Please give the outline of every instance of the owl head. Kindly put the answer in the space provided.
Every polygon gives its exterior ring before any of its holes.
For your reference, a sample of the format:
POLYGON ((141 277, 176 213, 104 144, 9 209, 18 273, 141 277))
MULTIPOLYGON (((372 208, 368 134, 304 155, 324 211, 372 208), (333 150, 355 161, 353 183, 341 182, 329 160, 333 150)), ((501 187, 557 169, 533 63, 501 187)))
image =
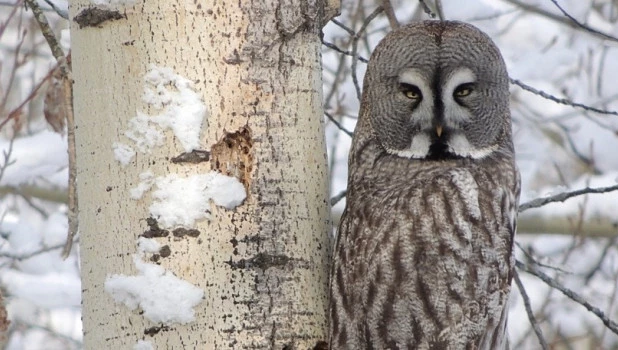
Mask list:
POLYGON ((378 45, 371 56, 365 76, 359 125, 356 131, 362 134, 369 134, 376 138, 387 153, 406 158, 427 159, 462 158, 482 159, 497 151, 512 151, 508 77, 504 61, 497 47, 487 35, 471 25, 453 21, 427 21, 404 26, 388 34, 378 45))

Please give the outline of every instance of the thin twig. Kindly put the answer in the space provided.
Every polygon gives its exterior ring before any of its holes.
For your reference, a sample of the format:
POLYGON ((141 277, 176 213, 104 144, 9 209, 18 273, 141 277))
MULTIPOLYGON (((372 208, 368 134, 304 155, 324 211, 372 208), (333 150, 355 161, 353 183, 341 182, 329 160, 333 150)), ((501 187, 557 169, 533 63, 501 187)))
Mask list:
POLYGON ((74 239, 78 231, 78 198, 76 190, 76 153, 75 130, 75 124, 73 106, 73 93, 72 84, 69 78, 65 76, 63 80, 64 87, 67 125, 68 153, 69 163, 68 196, 68 215, 69 231, 67 237, 66 243, 63 249, 62 256, 66 259, 70 253, 74 239))
MULTIPOLYGON (((600 175, 603 173, 595 164, 594 159, 588 156, 581 152, 577 146, 573 136, 570 131, 569 128, 561 123, 557 122, 555 125, 562 129, 568 145, 571 152, 589 169, 596 175, 600 175)), ((563 144, 562 147, 567 146, 563 144)))
POLYGON ((558 267, 546 264, 539 262, 526 248, 525 250, 519 242, 514 242, 517 247, 523 252, 527 259, 526 262, 530 262, 540 267, 551 269, 564 274, 573 274, 570 272, 558 267))
POLYGON ((1 4, 4 6, 8 6, 12 7, 12 9, 8 16, 4 19, 4 21, 0 23, 0 37, 2 37, 5 31, 9 24, 9 23, 15 15, 17 11, 21 6, 22 0, 19 0, 13 3, 1 4))
POLYGON ((542 198, 538 198, 519 205, 519 213, 533 208, 537 208, 553 202, 563 202, 568 199, 577 196, 585 194, 594 194, 605 193, 614 191, 618 190, 618 184, 613 186, 604 187, 596 188, 592 188, 588 187, 581 189, 569 192, 565 192, 552 196, 542 198))
POLYGON ((443 9, 442 2, 441 0, 435 0, 435 3, 436 11, 440 20, 444 21, 446 19, 445 16, 443 9))
POLYGON ((13 133, 13 135, 10 140, 8 150, 3 150, 3 156, 4 160, 2 164, 1 166, 0 164, 0 181, 3 177, 5 172, 8 167, 15 163, 15 160, 10 160, 13 149, 16 133, 13 133))
POLYGON ((514 279, 516 283, 522 297, 527 315, 529 320, 543 350, 547 350, 548 346, 546 342, 542 332, 534 315, 529 298, 523 284, 520 279, 518 272, 514 270, 514 279))
POLYGON ((22 103, 11 111, 7 117, 0 123, 0 130, 11 120, 19 116, 23 107, 35 97, 38 91, 51 77, 53 73, 57 66, 56 64, 48 73, 34 88, 22 103))
POLYGON ((343 190, 338 194, 332 197, 331 200, 331 207, 334 206, 340 201, 344 198, 346 197, 347 191, 348 190, 343 190))
POLYGON ((350 36, 354 36, 355 34, 353 30, 341 22, 333 18, 331 21, 332 22, 338 26, 346 31, 350 36))
POLYGON ((618 38, 612 36, 592 28, 580 22, 575 18, 571 15, 558 4, 557 0, 550 0, 562 13, 562 14, 570 20, 577 26, 589 32, 600 36, 608 40, 618 42, 618 38))
MULTIPOLYGON (((18 35, 18 42, 14 50, 14 54, 13 65, 9 77, 7 85, 7 89, 11 91, 17 71, 19 67, 24 62, 20 62, 19 58, 21 49, 26 37, 27 29, 21 30, 22 21, 20 16, 18 27, 19 34, 18 35)), ((6 104, 10 94, 6 93, 3 97, 0 103, 0 111, 5 109, 6 104)), ((9 20, 13 17, 14 13, 11 13, 9 20)), ((4 29, 1 30, 4 31, 4 29)))
POLYGON ((57 7, 52 1, 48 0, 44 0, 51 8, 51 9, 61 17, 64 19, 69 20, 68 12, 57 7))
POLYGON ((581 108, 585 110, 590 111, 601 114, 612 115, 618 116, 618 111, 609 111, 600 109, 579 103, 571 101, 567 99, 559 98, 541 90, 534 88, 516 79, 510 78, 511 83, 520 87, 525 90, 557 103, 570 106, 575 107, 581 108))
POLYGON ((68 212, 69 230, 67 240, 61 255, 65 258, 69 255, 73 242, 78 230, 77 211, 76 175, 75 137, 74 130, 75 125, 74 120, 73 109, 72 74, 69 66, 70 58, 65 55, 56 38, 46 18, 36 0, 25 0, 27 5, 32 11, 50 48, 60 67, 64 87, 67 124, 68 151, 69 157, 69 182, 68 186, 69 196, 68 212))
POLYGON ((382 0, 382 6, 384 10, 386 16, 389 22, 391 29, 394 30, 400 27, 400 24, 396 16, 395 12, 391 3, 390 0, 382 0))
POLYGON ((324 113, 331 122, 340 130, 346 134, 351 137, 353 136, 353 132, 352 132, 348 130, 339 123, 330 113, 326 112, 324 112, 324 113))
POLYGON ((43 35, 48 43, 53 55, 56 59, 60 65, 62 72, 63 76, 71 77, 70 69, 67 62, 66 57, 54 33, 49 24, 45 15, 38 4, 36 0, 25 0, 28 7, 32 10, 33 14, 41 29, 43 35))
POLYGON ((13 253, 0 253, 0 257, 7 258, 20 261, 25 260, 40 254, 54 250, 61 249, 64 245, 64 243, 60 244, 41 248, 27 253, 21 253, 17 254, 13 253))
POLYGON ((36 211, 46 220, 49 218, 49 214, 42 208, 35 204, 31 197, 21 194, 20 196, 30 207, 36 211))
POLYGON ((353 39, 352 46, 353 46, 352 51, 353 57, 351 69, 352 78, 356 91, 357 97, 360 101, 361 95, 361 90, 360 86, 356 72, 356 68, 358 60, 358 42, 366 30, 371 21, 377 17, 383 10, 382 6, 379 6, 367 17, 363 23, 360 29, 355 35, 353 39))
POLYGON ((419 0, 419 2, 424 12, 431 18, 436 18, 436 15, 431 9, 425 2, 424 0, 419 0))
MULTIPOLYGON (((322 39, 322 44, 329 48, 333 49, 335 51, 345 55, 354 57, 353 53, 349 51, 345 51, 341 49, 334 44, 327 42, 322 39)), ((364 63, 368 63, 368 59, 365 58, 357 55, 355 58, 364 63)))
POLYGON ((593 268, 585 275, 584 280, 584 285, 587 285, 594 276, 596 272, 600 270, 606 257, 610 250, 615 247, 616 241, 618 238, 617 236, 614 236, 609 239, 597 261, 593 268))
MULTIPOLYGON (((562 16, 543 10, 537 6, 528 4, 521 1, 515 0, 504 0, 510 3, 519 7, 524 10, 547 18, 562 24, 570 27, 575 28, 579 27, 602 39, 609 39, 614 41, 618 40, 618 39, 605 33, 595 30, 575 20, 572 20, 570 15, 564 15, 568 18, 565 18, 562 16)), ((563 15, 565 12, 563 10, 563 15)))
POLYGON ((599 308, 592 305, 586 301, 583 297, 571 290, 555 281, 555 280, 538 269, 533 265, 524 264, 520 261, 516 261, 516 267, 535 276, 536 276, 551 287, 558 290, 569 298, 583 306, 589 311, 596 315, 603 323, 609 329, 616 334, 618 334, 618 324, 605 315, 599 308))

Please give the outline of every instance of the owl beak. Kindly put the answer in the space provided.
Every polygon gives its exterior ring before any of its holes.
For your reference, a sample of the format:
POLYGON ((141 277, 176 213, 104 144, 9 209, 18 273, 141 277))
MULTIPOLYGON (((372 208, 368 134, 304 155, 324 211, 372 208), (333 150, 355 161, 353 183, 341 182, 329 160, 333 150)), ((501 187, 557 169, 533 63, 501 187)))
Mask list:
POLYGON ((442 133, 443 129, 441 125, 437 125, 435 128, 437 136, 440 137, 442 133))

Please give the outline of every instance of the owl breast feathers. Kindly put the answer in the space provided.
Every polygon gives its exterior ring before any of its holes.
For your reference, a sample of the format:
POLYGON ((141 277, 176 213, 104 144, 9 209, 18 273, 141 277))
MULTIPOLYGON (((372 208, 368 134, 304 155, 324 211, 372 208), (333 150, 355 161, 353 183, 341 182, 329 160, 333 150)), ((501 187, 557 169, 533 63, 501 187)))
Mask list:
POLYGON ((513 266, 512 250, 519 193, 519 174, 515 165, 509 106, 508 76, 500 53, 489 37, 471 25, 458 22, 429 21, 405 26, 388 34, 376 48, 370 59, 365 77, 360 114, 350 153, 347 203, 339 228, 335 245, 331 280, 330 341, 332 349, 503 349, 508 347, 506 331, 508 299, 513 266))

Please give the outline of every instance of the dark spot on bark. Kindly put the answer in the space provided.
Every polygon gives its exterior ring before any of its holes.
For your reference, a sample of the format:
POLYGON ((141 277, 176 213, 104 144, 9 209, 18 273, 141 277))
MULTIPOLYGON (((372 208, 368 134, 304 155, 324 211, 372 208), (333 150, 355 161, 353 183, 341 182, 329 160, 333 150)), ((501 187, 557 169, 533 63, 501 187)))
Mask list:
POLYGON ((185 236, 194 237, 194 238, 199 236, 200 235, 200 231, 196 229, 177 228, 172 231, 173 236, 181 238, 181 237, 185 236))
POLYGON ((126 15, 122 14, 116 10, 108 10, 95 7, 90 7, 83 10, 77 15, 72 20, 78 24, 80 29, 86 27, 100 27, 99 25, 107 21, 113 20, 126 19, 126 15))
POLYGON ((166 246, 161 247, 159 251, 160 256, 163 258, 169 257, 171 254, 171 250, 169 246, 168 245, 164 245, 166 246))
POLYGON ((158 254, 153 254, 150 259, 152 262, 157 263, 158 263, 160 259, 160 255, 158 254))
POLYGON ((170 327, 166 326, 154 326, 144 330, 144 334, 146 335, 153 336, 161 331, 168 331, 170 327))
POLYGON ((170 159, 170 161, 175 164, 182 163, 188 163, 197 164, 202 162, 206 162, 210 160, 210 152, 203 150, 194 150, 190 152, 184 152, 177 156, 170 159))
POLYGON ((106 188, 106 192, 111 192, 112 191, 112 187, 111 186, 107 186, 106 188))
POLYGON ((141 235, 141 236, 146 238, 161 237, 166 237, 170 234, 168 230, 164 230, 159 227, 158 224, 157 220, 151 217, 150 217, 146 219, 147 224, 149 227, 149 229, 145 231, 141 235))
POLYGON ((223 58, 223 60, 226 64, 235 65, 242 63, 242 59, 241 61, 238 51, 235 48, 231 56, 227 58, 223 58))
POLYGON ((284 255, 273 255, 264 253, 260 253, 249 259, 241 259, 234 262, 230 257, 230 260, 225 262, 227 264, 234 270, 239 269, 250 269, 255 268, 263 270, 267 270, 269 268, 276 268, 299 267, 306 268, 307 264, 299 259, 294 259, 284 255))

